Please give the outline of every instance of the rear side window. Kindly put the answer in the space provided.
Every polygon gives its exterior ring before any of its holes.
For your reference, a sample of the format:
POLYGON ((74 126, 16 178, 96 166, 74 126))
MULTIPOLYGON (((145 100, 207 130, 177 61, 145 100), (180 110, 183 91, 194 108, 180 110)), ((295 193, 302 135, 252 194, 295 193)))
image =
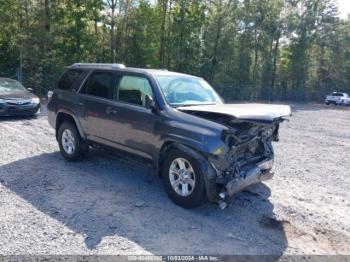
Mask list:
POLYGON ((85 71, 79 70, 67 70, 62 76, 59 80, 57 86, 58 89, 75 91, 78 89, 81 82, 83 78, 84 72, 85 71))
POLYGON ((119 82, 117 89, 117 93, 116 100, 132 104, 141 105, 139 106, 148 107, 149 101, 153 100, 153 96, 152 89, 149 82, 146 78, 137 76, 122 76, 119 82))
POLYGON ((113 90, 112 86, 113 82, 113 73, 111 72, 93 72, 86 81, 82 91, 83 94, 91 95, 103 98, 112 99, 113 99, 113 90))

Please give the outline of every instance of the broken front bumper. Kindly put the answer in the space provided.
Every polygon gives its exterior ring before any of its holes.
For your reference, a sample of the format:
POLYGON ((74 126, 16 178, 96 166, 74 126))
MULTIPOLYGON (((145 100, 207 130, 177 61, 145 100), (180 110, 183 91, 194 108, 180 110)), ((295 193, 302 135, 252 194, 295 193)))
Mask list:
POLYGON ((274 173, 269 172, 273 165, 273 159, 268 159, 270 160, 265 160, 261 162, 250 166, 241 171, 240 175, 236 178, 228 182, 225 187, 226 191, 220 194, 220 198, 232 197, 236 193, 242 190, 247 187, 272 178, 274 173))

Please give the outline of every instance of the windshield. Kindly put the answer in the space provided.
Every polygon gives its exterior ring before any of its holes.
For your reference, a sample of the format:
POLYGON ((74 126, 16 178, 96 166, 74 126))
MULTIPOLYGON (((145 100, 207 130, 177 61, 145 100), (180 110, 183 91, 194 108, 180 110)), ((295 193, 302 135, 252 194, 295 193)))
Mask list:
POLYGON ((204 80, 200 78, 187 76, 155 76, 163 93, 168 103, 172 106, 184 106, 197 105, 218 104, 222 104, 222 100, 209 84, 204 80))
POLYGON ((0 79, 0 93, 3 93, 17 91, 22 91, 26 89, 18 82, 18 81, 10 79, 0 79))

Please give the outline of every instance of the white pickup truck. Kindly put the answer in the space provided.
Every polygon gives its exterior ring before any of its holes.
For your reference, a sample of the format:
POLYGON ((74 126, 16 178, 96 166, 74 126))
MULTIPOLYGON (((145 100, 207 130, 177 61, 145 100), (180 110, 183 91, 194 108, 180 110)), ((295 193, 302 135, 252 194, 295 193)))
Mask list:
POLYGON ((348 94, 347 93, 337 92, 333 92, 332 94, 327 96, 325 100, 325 102, 328 106, 330 104, 339 105, 350 105, 350 98, 348 94))

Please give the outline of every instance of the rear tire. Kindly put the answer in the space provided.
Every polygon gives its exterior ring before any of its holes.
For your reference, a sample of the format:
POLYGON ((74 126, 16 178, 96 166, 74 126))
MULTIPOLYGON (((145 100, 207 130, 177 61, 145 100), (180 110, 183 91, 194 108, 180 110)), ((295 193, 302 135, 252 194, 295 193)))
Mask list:
POLYGON ((86 149, 86 145, 82 140, 75 125, 73 123, 69 122, 63 122, 59 128, 58 133, 58 140, 59 146, 61 153, 66 160, 71 161, 76 161, 80 159, 83 154, 83 153, 88 151, 88 146, 86 149))
POLYGON ((206 196, 204 176, 199 166, 198 161, 188 154, 177 149, 171 149, 167 154, 163 163, 161 171, 163 183, 166 191, 170 199, 176 204, 185 208, 193 208, 202 204, 207 200, 206 196))

